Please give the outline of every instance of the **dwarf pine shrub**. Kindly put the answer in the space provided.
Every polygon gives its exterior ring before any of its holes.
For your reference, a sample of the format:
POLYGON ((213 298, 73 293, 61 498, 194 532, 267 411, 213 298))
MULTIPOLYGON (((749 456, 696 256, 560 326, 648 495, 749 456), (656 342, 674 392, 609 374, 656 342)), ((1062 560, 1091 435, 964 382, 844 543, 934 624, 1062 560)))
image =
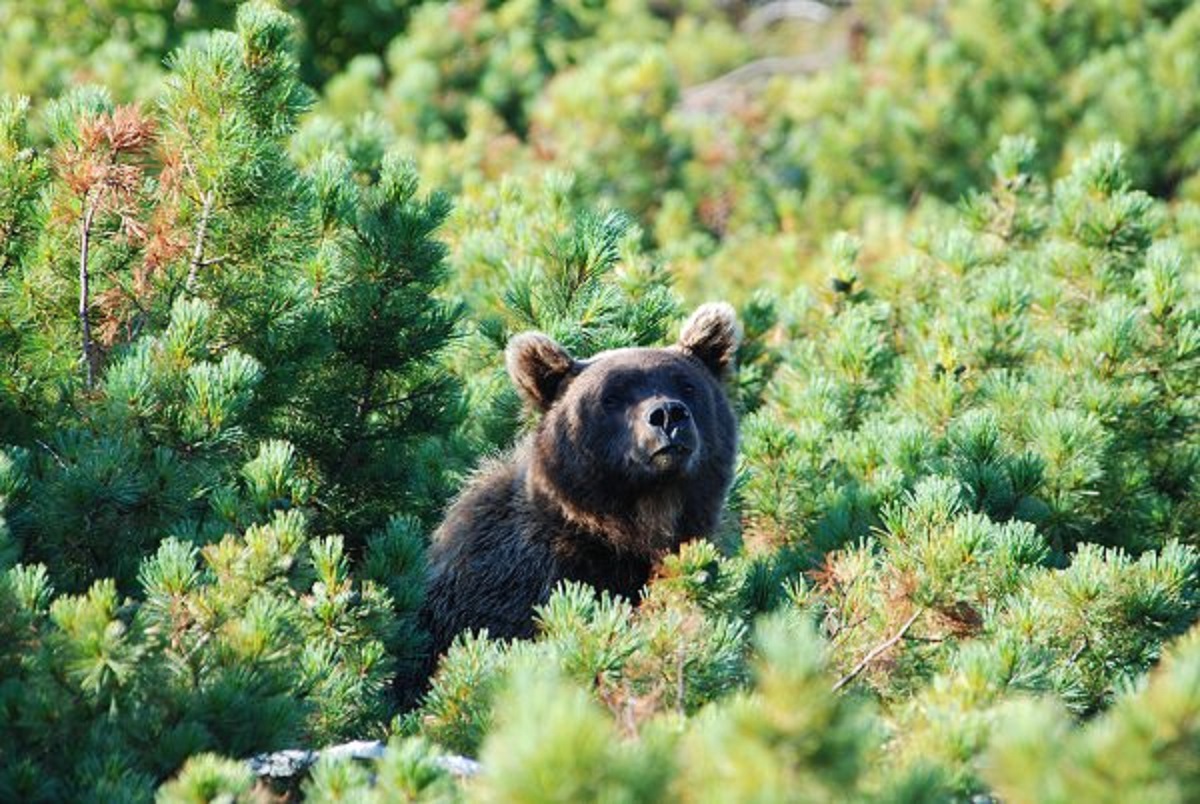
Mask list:
POLYGON ((271 794, 244 762, 258 752, 371 738, 387 742, 378 762, 320 761, 286 792, 316 801, 790 800, 1186 800, 1195 786, 1200 434, 1200 213, 1197 206, 1197 7, 1193 4, 871 3, 773 20, 769 4, 531 2, 295 6, 297 21, 267 3, 59 3, 60 15, 0 0, 0 92, 0 152, 0 800, 253 801, 271 794), (503 346, 518 331, 541 329, 581 357, 619 346, 668 344, 683 308, 714 297, 736 302, 746 335, 730 390, 741 418, 738 473, 720 532, 664 558, 639 601, 619 599, 563 583, 539 610, 537 638, 515 643, 462 634, 425 685, 426 645, 418 623, 427 536, 467 471, 530 427, 503 371, 503 346), (462 781, 439 761, 448 752, 481 759, 480 776, 462 781))

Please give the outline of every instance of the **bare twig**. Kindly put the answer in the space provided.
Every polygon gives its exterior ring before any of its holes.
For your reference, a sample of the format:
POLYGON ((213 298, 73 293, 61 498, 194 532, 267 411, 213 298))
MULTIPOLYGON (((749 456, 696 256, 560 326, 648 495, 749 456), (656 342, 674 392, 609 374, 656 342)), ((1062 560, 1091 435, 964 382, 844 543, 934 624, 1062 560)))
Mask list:
POLYGON ((835 644, 860 625, 867 620, 867 615, 863 614, 851 623, 841 625, 827 637, 831 645, 835 644))
POLYGON ((61 469, 68 469, 67 465, 60 455, 54 449, 51 445, 42 440, 39 439, 35 442, 50 455, 61 469))
POLYGON ((820 24, 830 20, 834 13, 828 4, 814 0, 774 0, 757 7, 744 18, 740 26, 745 33, 756 33, 786 20, 795 20, 820 24))
POLYGON ((888 650, 905 637, 907 632, 924 611, 918 607, 908 619, 895 634, 875 647, 848 673, 839 679, 832 687, 832 691, 836 692, 860 675, 876 658, 888 650))
POLYGON ((174 18, 177 23, 188 19, 193 12, 193 4, 191 0, 179 0, 174 11, 174 18))
POLYGON ((681 644, 677 650, 676 663, 676 712, 682 716, 685 712, 684 702, 685 698, 685 679, 684 668, 685 664, 684 653, 684 646, 681 644))
POLYGON ((189 269, 185 285, 185 292, 189 294, 193 292, 198 273, 201 268, 213 263, 204 259, 204 247, 210 218, 214 201, 214 191, 210 188, 202 195, 202 208, 197 227, 189 269))
POLYGON ((774 56, 762 58, 743 65, 710 81, 684 89, 680 103, 681 109, 686 112, 707 112, 727 106, 731 100, 747 92, 756 85, 777 76, 814 74, 830 67, 844 56, 845 47, 839 44, 822 51, 791 57, 774 56))
MULTIPOLYGON (((0 244, 7 244, 16 226, 17 220, 17 216, 14 215, 13 220, 6 223, 0 227, 0 244)), ((6 252, 0 250, 0 276, 4 273, 9 266, 9 258, 6 252)))
POLYGON ((85 368, 86 388, 92 389, 95 379, 95 370, 94 353, 89 315, 89 289, 90 279, 88 267, 90 244, 90 235, 96 209, 95 204, 91 202, 90 193, 83 196, 84 212, 81 222, 80 229, 79 283, 80 288, 78 313, 81 327, 82 357, 85 368))

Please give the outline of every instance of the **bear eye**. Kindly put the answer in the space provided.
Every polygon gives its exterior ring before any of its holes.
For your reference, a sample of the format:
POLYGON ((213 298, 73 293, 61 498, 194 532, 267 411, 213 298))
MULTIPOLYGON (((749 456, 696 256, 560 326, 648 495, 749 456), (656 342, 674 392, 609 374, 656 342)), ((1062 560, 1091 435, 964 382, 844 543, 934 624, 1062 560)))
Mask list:
POLYGON ((673 374, 673 379, 676 384, 676 387, 682 395, 689 398, 694 396, 698 390, 687 374, 679 372, 673 374))
POLYGON ((601 401, 604 409, 610 411, 616 411, 621 405, 621 398, 614 394, 608 394, 603 396, 601 401))

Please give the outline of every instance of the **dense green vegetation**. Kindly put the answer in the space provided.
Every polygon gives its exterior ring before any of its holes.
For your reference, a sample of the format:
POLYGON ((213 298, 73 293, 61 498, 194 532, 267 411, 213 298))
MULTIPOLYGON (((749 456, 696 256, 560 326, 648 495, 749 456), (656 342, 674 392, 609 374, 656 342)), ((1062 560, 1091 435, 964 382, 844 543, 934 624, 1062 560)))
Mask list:
POLYGON ((816 20, 770 18, 771 4, 645 0, 410 3, 0 2, 0 528, 0 800, 255 800, 265 794, 243 760, 256 752, 364 738, 390 741, 378 763, 322 762, 298 791, 312 800, 956 800, 987 793, 1010 801, 1189 800, 1197 786, 1200 706, 1200 4, 981 2, 830 5, 816 20), (502 345, 519 330, 542 329, 582 356, 617 345, 666 343, 691 305, 715 297, 736 302, 747 334, 732 392, 742 419, 738 476, 721 533, 667 557, 641 601, 616 600, 567 584, 540 610, 538 639, 512 645, 471 634, 451 648, 415 708, 400 707, 392 679, 412 677, 427 652, 418 623, 425 539, 468 472, 529 425, 503 372, 502 345), (435 761, 446 752, 481 758, 483 774, 463 783, 435 761))

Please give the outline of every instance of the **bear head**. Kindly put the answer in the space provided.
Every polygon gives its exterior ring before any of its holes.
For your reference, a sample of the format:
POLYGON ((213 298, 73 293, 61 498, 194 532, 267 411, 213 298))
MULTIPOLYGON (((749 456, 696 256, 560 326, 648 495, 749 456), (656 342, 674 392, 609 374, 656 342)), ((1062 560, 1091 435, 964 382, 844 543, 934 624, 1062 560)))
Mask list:
POLYGON ((616 349, 585 360, 574 359, 562 346, 541 333, 525 333, 512 338, 505 355, 510 376, 527 403, 544 414, 532 439, 529 479, 532 493, 556 506, 564 517, 622 550, 654 554, 693 537, 711 533, 732 478, 736 441, 736 423, 722 384, 731 370, 741 334, 732 306, 718 303, 701 306, 684 324, 678 342, 669 347, 616 349))

